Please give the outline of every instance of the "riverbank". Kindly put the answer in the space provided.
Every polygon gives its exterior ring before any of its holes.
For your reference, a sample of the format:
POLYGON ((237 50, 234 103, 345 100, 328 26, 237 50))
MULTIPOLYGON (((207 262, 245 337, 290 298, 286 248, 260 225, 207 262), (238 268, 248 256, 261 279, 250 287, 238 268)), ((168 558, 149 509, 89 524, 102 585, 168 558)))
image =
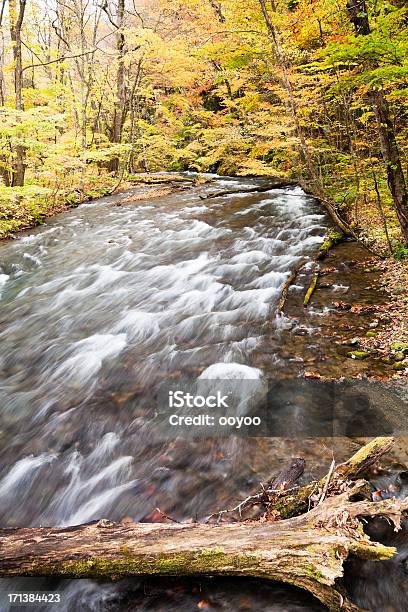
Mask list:
MULTIPOLYGON (((42 190, 26 188, 3 188, 0 194, 0 240, 16 237, 22 232, 43 224, 46 220, 86 202, 96 200, 102 197, 130 189, 139 183, 135 181, 124 180, 117 187, 117 180, 112 177, 105 177, 99 184, 82 192, 76 190, 56 193, 46 189, 42 190)), ((171 193, 169 186, 166 191, 150 184, 138 194, 132 194, 132 200, 145 200, 171 193)))
POLYGON ((346 242, 335 246, 324 260, 306 269, 300 270, 290 289, 283 313, 288 319, 288 329, 283 332, 282 354, 284 358, 303 363, 303 376, 307 378, 398 378, 408 376, 408 298, 406 290, 408 279, 408 265, 404 262, 398 262, 390 258, 382 259, 373 256, 358 242, 346 242), (317 282, 307 307, 303 303, 304 297, 312 281, 317 276, 317 282), (311 332, 315 333, 318 325, 318 342, 311 332), (296 343, 293 347, 293 333, 296 337, 296 343))
MULTIPOLYGON (((213 182, 216 176, 205 173, 154 172, 156 173, 142 173, 129 175, 119 182, 116 176, 105 173, 89 178, 86 186, 83 190, 70 188, 54 190, 36 185, 30 185, 21 188, 9 187, 0 187, 0 240, 18 236, 20 232, 28 230, 42 224, 47 220, 61 213, 79 206, 84 203, 96 200, 105 196, 123 193, 133 189, 140 188, 139 192, 133 191, 127 199, 122 199, 121 203, 144 201, 164 196, 178 191, 213 182)), ((295 184, 295 181, 273 175, 261 178, 272 188, 284 185, 295 184)), ((256 176, 248 176, 252 179, 260 178, 256 176)))

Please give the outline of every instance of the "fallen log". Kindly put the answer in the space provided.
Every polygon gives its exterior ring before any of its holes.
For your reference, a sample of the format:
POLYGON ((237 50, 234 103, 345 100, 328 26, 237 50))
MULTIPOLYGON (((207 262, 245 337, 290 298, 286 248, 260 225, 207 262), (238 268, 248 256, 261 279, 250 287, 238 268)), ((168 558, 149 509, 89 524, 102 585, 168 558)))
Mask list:
POLYGON ((338 488, 340 479, 346 490, 330 498, 330 485, 326 487, 327 497, 307 513, 285 520, 251 521, 217 525, 184 523, 178 524, 156 524, 116 523, 104 520, 74 527, 54 528, 0 529, 0 576, 55 576, 63 578, 103 578, 116 579, 127 576, 162 575, 217 575, 261 577, 290 584, 308 590, 331 610, 358 611, 357 607, 347 598, 338 581, 343 576, 343 564, 349 555, 372 560, 387 560, 395 554, 396 550, 373 541, 363 532, 359 517, 386 516, 399 529, 402 512, 408 510, 408 500, 351 501, 365 492, 367 484, 364 480, 347 485, 348 478, 364 470, 389 449, 393 440, 389 438, 378 438, 359 451, 349 461, 328 472, 338 488))
POLYGON ((326 258, 330 250, 345 240, 344 234, 330 230, 327 234, 323 242, 320 247, 317 255, 317 259, 320 260, 326 258))
POLYGON ((266 186, 255 186, 248 189, 223 190, 204 195, 199 196, 201 200, 211 199, 221 197, 228 195, 240 194, 244 193, 263 193, 275 189, 289 187, 296 185, 296 181, 285 180, 287 181, 277 181, 270 184, 266 186))
POLYGON ((303 267, 307 261, 306 259, 302 259, 297 265, 285 282, 281 290, 280 296, 277 307, 279 312, 283 312, 286 302, 289 290, 292 284, 295 280, 300 271, 303 267))

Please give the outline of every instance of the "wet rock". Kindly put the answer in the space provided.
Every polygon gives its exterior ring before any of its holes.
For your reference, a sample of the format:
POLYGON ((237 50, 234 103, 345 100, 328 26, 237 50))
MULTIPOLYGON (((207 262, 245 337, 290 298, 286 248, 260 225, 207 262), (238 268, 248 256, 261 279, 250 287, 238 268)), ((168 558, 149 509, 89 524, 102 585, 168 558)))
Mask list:
POLYGON ((304 326, 300 326, 293 329, 293 334, 299 336, 301 336, 310 335, 311 331, 310 329, 304 326))
POLYGON ((346 346, 358 347, 359 345, 359 338, 353 338, 343 342, 343 345, 346 346))
POLYGON ((349 310, 353 307, 352 306, 351 304, 340 301, 336 301, 338 302, 333 302, 333 306, 337 309, 340 310, 349 310))
POLYGON ((386 357, 381 358, 382 363, 388 364, 392 364, 394 361, 394 359, 393 358, 389 356, 384 356, 386 357))
POLYGON ((389 347, 393 350, 398 352, 402 352, 404 355, 408 355, 408 343, 400 342, 395 342, 389 347))
POLYGON ((347 353, 347 357, 354 359, 361 360, 368 358, 371 354, 370 352, 364 351, 352 351, 347 353))

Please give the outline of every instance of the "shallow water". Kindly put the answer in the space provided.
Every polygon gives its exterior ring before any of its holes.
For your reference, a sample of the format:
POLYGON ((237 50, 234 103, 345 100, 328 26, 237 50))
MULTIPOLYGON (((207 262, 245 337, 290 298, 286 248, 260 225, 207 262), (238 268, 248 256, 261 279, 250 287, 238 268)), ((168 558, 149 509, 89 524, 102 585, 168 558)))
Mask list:
MULTIPOLYGON (((298 188, 275 189, 264 193, 244 193, 257 183, 256 179, 215 179, 212 183, 153 200, 130 202, 132 191, 89 203, 49 221, 46 225, 0 246, 0 402, 0 525, 5 526, 72 525, 104 517, 117 521, 128 515, 135 520, 153 520, 156 506, 179 519, 199 518, 244 496, 281 466, 281 461, 300 450, 309 458, 307 475, 320 475, 330 462, 332 449, 309 441, 283 443, 270 438, 187 438, 181 435, 164 441, 152 423, 151 405, 146 400, 160 382, 187 376, 194 378, 206 371, 216 378, 252 378, 264 363, 259 376, 278 377, 287 365, 278 355, 280 335, 288 322, 275 312, 282 285, 301 258, 312 258, 329 224, 319 205, 298 188), (199 198, 213 191, 230 189, 243 190, 238 194, 207 200, 199 198)), ((126 609, 120 595, 124 587, 85 582, 64 584, 65 600, 60 609, 126 609)), ((251 609, 320 609, 306 601, 295 601, 292 608, 266 607, 250 593, 251 609)), ((227 594, 219 598, 229 610, 227 594)))

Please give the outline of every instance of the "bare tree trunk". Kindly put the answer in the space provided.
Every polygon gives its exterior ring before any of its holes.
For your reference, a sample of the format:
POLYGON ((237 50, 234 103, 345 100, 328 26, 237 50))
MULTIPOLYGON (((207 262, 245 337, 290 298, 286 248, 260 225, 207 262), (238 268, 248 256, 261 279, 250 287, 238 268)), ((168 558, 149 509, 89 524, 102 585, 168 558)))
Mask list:
POLYGON ((220 23, 225 23, 225 18, 223 13, 222 10, 221 2, 217 0, 209 0, 210 4, 214 11, 220 23))
MULTIPOLYGON (((122 131, 127 112, 126 105, 125 70, 124 60, 125 54, 125 36, 123 32, 125 8, 125 0, 118 0, 117 8, 116 33, 116 44, 118 59, 118 64, 116 82, 116 96, 111 137, 111 142, 120 144, 122 136, 122 131)), ((114 157, 109 164, 109 169, 116 172, 119 167, 119 157, 114 157)))
MULTIPOLYGON (((372 88, 369 95, 375 116, 382 154, 386 168, 388 185, 393 199, 394 205, 405 243, 408 245, 408 192, 397 143, 393 124, 387 101, 381 89, 372 88)), ((371 32, 365 0, 348 0, 347 5, 350 20, 354 27, 356 35, 366 36, 371 32)))
POLYGON ((408 246, 408 192, 404 174, 402 168, 401 161, 393 125, 390 115, 387 101, 381 90, 373 90, 370 94, 377 125, 381 146, 381 150, 386 166, 387 178, 388 186, 392 196, 396 212, 405 242, 408 246))
MULTIPOLYGON (((0 13, 0 27, 1 31, 0 54, 0 105, 4 107, 5 99, 5 84, 3 68, 5 43, 3 30, 1 28, 3 22, 4 12, 6 0, 2 0, 1 4, 0 13)), ((2 154, 0 157, 0 176, 5 186, 10 186, 10 174, 7 167, 8 163, 7 156, 2 154)))
POLYGON ((4 107, 5 97, 5 91, 4 70, 3 72, 4 66, 4 53, 5 45, 4 34, 2 28, 4 13, 6 2, 6 0, 1 0, 0 15, 0 33, 1 37, 0 48, 0 105, 4 107))
MULTIPOLYGON (((13 47, 14 69, 15 105, 17 111, 23 111, 22 88, 23 75, 22 68, 22 53, 21 32, 26 5, 26 0, 20 0, 17 8, 17 0, 9 0, 10 18, 10 35, 13 47)), ((24 182, 26 165, 25 164, 25 147, 19 144, 15 148, 15 157, 13 165, 13 169, 12 186, 23 186, 24 182)))
MULTIPOLYGON (((260 5, 268 31, 272 40, 275 57, 278 65, 281 69, 283 74, 283 85, 287 92, 289 99, 289 107, 296 133, 299 140, 300 153, 307 168, 310 180, 312 180, 319 196, 323 196, 323 187, 313 165, 311 158, 309 149, 301 128, 298 113, 297 105, 294 94, 293 86, 289 76, 286 56, 281 46, 280 39, 280 33, 277 27, 273 23, 267 9, 265 0, 259 0, 260 5)), ((272 11, 276 14, 276 8, 274 0, 271 3, 272 11)))

